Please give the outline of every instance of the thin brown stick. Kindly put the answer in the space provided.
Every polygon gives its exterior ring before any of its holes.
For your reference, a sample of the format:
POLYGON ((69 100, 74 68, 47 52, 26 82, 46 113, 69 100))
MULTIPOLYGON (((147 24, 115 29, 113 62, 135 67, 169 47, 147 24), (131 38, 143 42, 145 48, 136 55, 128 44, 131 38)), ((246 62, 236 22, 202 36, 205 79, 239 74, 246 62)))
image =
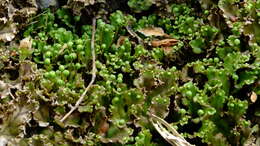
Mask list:
POLYGON ((126 29, 130 35, 136 38, 137 38, 139 44, 143 45, 143 40, 132 30, 130 26, 126 26, 126 29))
POLYGON ((183 138, 173 127, 164 120, 160 118, 153 114, 150 114, 151 118, 150 121, 151 119, 152 124, 154 127, 163 138, 172 145, 175 146, 195 146, 193 145, 192 145, 183 138))
POLYGON ((90 82, 83 93, 78 100, 73 108, 59 121, 63 122, 78 108, 80 104, 83 100, 87 92, 94 82, 96 77, 96 63, 95 50, 94 46, 95 42, 96 24, 96 18, 94 17, 92 21, 92 33, 91 44, 92 60, 92 77, 90 82))

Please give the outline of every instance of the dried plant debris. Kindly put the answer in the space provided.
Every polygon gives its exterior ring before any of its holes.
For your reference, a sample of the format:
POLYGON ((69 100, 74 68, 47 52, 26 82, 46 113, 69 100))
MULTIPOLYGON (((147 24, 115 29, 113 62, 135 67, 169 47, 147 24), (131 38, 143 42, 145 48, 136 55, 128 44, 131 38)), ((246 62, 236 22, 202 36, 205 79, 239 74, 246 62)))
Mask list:
POLYGON ((155 40, 151 41, 151 45, 154 47, 160 47, 160 46, 164 47, 168 47, 173 46, 177 44, 178 40, 174 39, 164 39, 162 40, 155 40))
POLYGON ((185 140, 175 129, 171 127, 171 125, 167 123, 167 122, 160 118, 152 114, 151 117, 151 121, 155 128, 161 135, 164 139, 168 141, 171 145, 176 146, 193 146, 185 140))
POLYGON ((28 0, 22 2, 16 1, 2 0, 0 3, 0 41, 3 42, 9 42, 13 40, 21 28, 25 28, 23 27, 29 22, 29 18, 35 14, 36 14, 37 10, 37 6, 35 1, 33 0, 32 1, 28 0))
POLYGON ((144 28, 137 31, 139 32, 146 36, 146 37, 153 36, 162 36, 160 37, 164 36, 168 36, 169 35, 165 34, 163 29, 159 27, 147 27, 149 28, 144 28))

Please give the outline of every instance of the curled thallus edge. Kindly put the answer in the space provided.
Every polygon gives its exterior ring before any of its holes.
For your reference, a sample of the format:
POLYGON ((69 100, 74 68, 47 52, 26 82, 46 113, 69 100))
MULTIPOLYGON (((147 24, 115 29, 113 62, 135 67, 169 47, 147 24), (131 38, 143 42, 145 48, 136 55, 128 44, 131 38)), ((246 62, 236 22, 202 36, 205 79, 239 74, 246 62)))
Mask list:
POLYGON ((174 128, 164 120, 153 114, 150 114, 150 120, 152 124, 154 127, 165 140, 169 143, 174 146, 194 146, 185 140, 174 128))

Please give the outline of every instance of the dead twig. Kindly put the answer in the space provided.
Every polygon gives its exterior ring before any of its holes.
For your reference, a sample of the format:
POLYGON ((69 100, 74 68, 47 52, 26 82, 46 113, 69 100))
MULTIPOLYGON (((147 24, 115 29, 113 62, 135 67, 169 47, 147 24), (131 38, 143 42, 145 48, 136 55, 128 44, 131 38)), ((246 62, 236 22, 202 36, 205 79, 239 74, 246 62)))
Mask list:
POLYGON ((143 45, 144 44, 142 38, 141 38, 134 32, 130 26, 126 26, 126 29, 130 35, 136 38, 137 38, 138 42, 138 43, 143 45))
POLYGON ((9 88, 9 95, 13 98, 11 99, 15 99, 15 98, 11 91, 11 88, 9 88))
POLYGON ((83 100, 87 92, 94 82, 96 77, 96 63, 95 50, 94 46, 95 40, 96 24, 96 18, 94 17, 92 21, 92 33, 91 44, 92 60, 92 78, 90 82, 83 93, 78 100, 73 108, 59 121, 64 122, 71 114, 72 113, 78 108, 80 104, 83 100))
POLYGON ((184 139, 172 126, 162 119, 153 114, 151 114, 151 122, 155 128, 165 140, 171 144, 171 145, 176 146, 193 146, 184 139))

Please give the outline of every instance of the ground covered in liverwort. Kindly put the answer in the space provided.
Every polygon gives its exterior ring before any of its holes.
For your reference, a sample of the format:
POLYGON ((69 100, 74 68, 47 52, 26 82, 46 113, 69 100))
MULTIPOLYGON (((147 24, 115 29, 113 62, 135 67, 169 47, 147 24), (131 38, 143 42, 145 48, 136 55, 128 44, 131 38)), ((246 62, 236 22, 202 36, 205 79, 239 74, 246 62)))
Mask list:
POLYGON ((0 7, 0 145, 69 145, 135 145, 140 146, 189 145, 238 146, 242 145, 253 146, 260 145, 259 131, 260 115, 260 101, 258 97, 260 93, 260 0, 24 0, 1 0, 0 7))

